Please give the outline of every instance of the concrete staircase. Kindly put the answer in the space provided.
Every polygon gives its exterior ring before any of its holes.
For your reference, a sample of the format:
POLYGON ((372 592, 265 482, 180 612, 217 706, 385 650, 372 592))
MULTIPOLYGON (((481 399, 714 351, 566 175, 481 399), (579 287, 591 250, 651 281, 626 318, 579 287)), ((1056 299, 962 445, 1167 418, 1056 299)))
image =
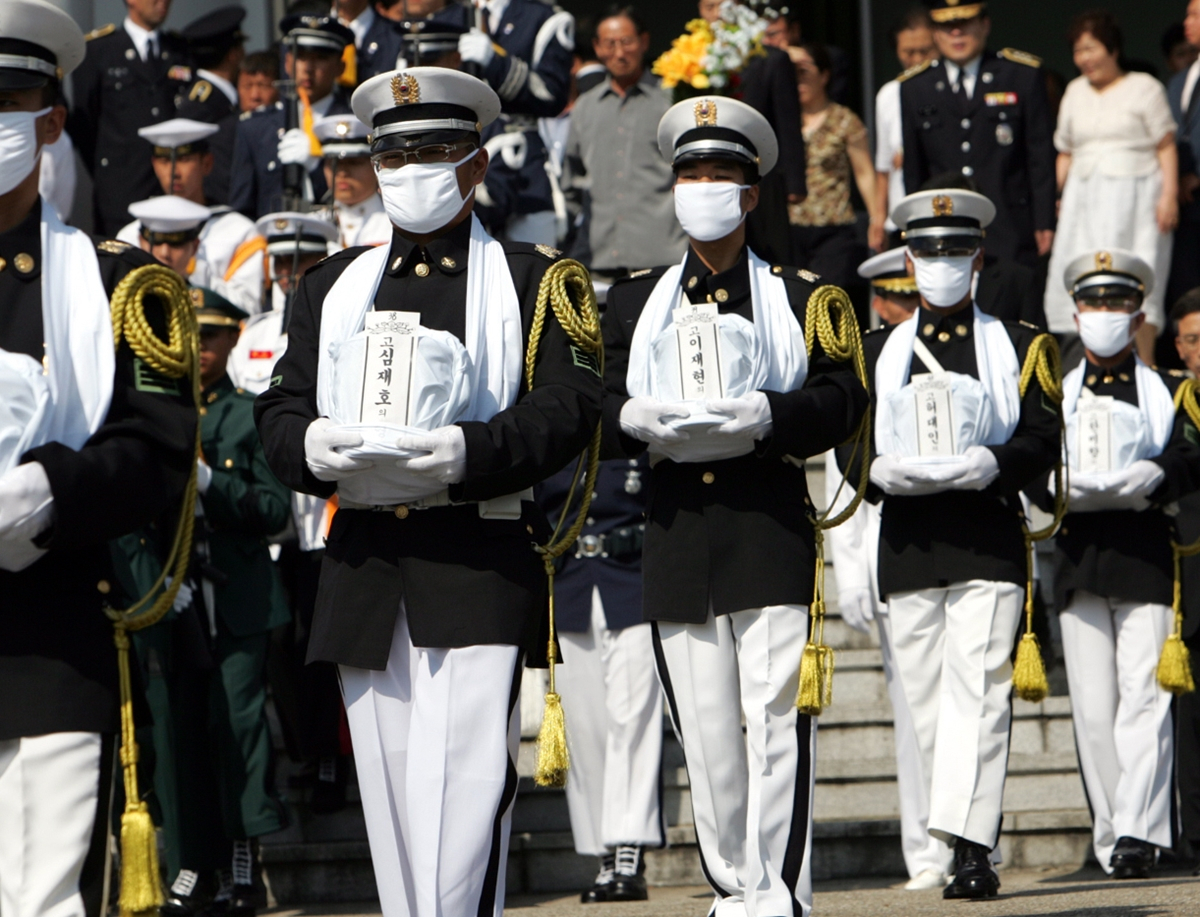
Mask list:
MULTIPOLYGON (((819 720, 814 840, 814 878, 825 879, 861 876, 905 877, 900 847, 892 720, 876 635, 857 632, 843 623, 836 608, 836 574, 831 568, 826 581, 830 606, 825 635, 838 652, 833 704, 819 720)), ((1004 867, 1081 865, 1089 855, 1090 820, 1077 767, 1068 697, 1052 696, 1039 705, 1014 700, 1014 719, 1001 846, 1004 867)), ((313 816, 307 809, 304 792, 292 791, 287 798, 293 825, 263 842, 263 859, 274 898, 281 904, 361 900, 376 896, 356 784, 352 781, 348 809, 331 816, 313 816)), ((532 778, 544 674, 530 670, 522 692, 522 743, 518 766, 520 777, 508 867, 508 887, 511 892, 570 892, 590 885, 598 862, 574 853, 564 791, 536 788, 532 778)), ((659 885, 705 885, 696 850, 689 789, 681 750, 664 716, 663 800, 669 847, 647 854, 647 881, 659 885)), ((823 468, 819 461, 809 464, 810 489, 816 501, 824 495, 823 468)))

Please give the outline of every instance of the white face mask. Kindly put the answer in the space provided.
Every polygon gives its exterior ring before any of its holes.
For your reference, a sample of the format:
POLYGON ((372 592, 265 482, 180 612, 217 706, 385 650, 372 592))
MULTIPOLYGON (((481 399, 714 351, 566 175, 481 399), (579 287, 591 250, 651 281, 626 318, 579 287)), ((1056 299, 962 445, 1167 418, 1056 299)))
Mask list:
POLYGON ((719 181, 677 183, 674 188, 675 210, 681 227, 690 238, 704 242, 714 241, 730 235, 746 219, 741 204, 741 192, 751 186, 719 181))
POLYGON ((392 223, 402 229, 417 234, 431 233, 445 226, 459 213, 466 202, 474 193, 473 186, 467 197, 461 196, 456 172, 459 166, 471 161, 478 154, 478 149, 459 162, 433 163, 412 163, 396 169, 377 171, 378 184, 385 210, 392 223))
POLYGON ((959 304, 970 294, 973 274, 974 255, 920 258, 910 252, 909 256, 914 266, 915 277, 920 294, 934 307, 949 307, 959 304))
POLYGON ((6 194, 14 189, 32 172, 38 161, 40 153, 36 138, 35 120, 51 111, 50 107, 34 112, 8 112, 0 114, 0 194, 6 194))
POLYGON ((1078 312, 1075 316, 1082 342, 1085 348, 1097 356, 1103 358, 1114 356, 1127 346, 1133 340, 1132 323, 1140 311, 1134 313, 1103 311, 1078 312))

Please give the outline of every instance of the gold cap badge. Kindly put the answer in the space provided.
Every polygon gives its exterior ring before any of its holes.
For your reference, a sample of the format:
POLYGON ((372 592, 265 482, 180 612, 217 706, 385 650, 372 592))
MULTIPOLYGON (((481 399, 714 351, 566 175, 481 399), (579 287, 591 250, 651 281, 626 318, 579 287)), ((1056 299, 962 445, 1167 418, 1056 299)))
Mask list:
POLYGON ((203 307, 204 303, 204 295, 201 289, 193 288, 189 290, 190 300, 195 308, 203 307))
POLYGON ((393 98, 396 105, 414 104, 420 102, 420 87, 415 77, 410 74, 406 73, 392 77, 391 86, 393 98))
POLYGON ((289 220, 280 218, 275 220, 274 223, 275 228, 282 231, 287 229, 289 224, 289 220))
POLYGON ((695 123, 696 127, 713 127, 717 126, 717 105, 715 100, 706 98, 695 102, 694 109, 695 123))
POLYGON ((1113 267, 1113 259, 1111 253, 1102 250, 1095 255, 1095 266, 1097 271, 1111 271, 1113 267))
POLYGON ((947 195, 935 195, 932 200, 932 210, 935 217, 949 216, 953 215, 954 209, 953 199, 947 195))
POLYGON ((350 133, 351 127, 350 122, 346 121, 341 121, 337 123, 335 130, 336 134, 340 137, 345 137, 350 133))

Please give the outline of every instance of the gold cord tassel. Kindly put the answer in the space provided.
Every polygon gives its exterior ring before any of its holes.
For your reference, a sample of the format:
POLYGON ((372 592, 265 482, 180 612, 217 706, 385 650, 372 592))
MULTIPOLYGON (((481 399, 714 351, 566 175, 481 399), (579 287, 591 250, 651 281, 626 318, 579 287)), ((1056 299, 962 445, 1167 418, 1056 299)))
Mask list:
POLYGON ((122 765, 126 802, 121 821, 120 841, 121 859, 121 878, 119 904, 122 917, 128 917, 153 911, 163 904, 159 873, 156 832, 146 804, 140 798, 137 782, 138 747, 134 735, 129 659, 130 640, 124 626, 117 623, 114 638, 118 652, 121 728, 120 760, 122 765))
MULTIPOLYGON (((535 548, 542 556, 548 583, 549 638, 547 647, 548 685, 537 743, 537 759, 534 780, 538 786, 562 788, 566 785, 570 763, 566 737, 565 716, 556 686, 555 668, 558 654, 554 597, 554 562, 574 544, 586 520, 598 474, 601 428, 597 425, 586 453, 580 456, 573 481, 554 531, 548 543, 535 548), (560 536, 582 476, 583 490, 579 511, 573 524, 560 536)), ((580 350, 595 357, 598 375, 603 379, 604 357, 598 306, 590 277, 586 269, 576 261, 566 259, 556 262, 548 268, 540 284, 525 359, 525 383, 528 390, 533 390, 539 346, 543 334, 548 306, 572 343, 580 350)))
POLYGON ((1181 558, 1200 553, 1200 541, 1185 546, 1172 542, 1174 573, 1173 608, 1174 614, 1174 631, 1164 642, 1157 669, 1157 679, 1162 689, 1175 694, 1193 693, 1195 686, 1191 666, 1190 653, 1182 637, 1183 616, 1181 578, 1181 558))
MULTIPOLYGON (((120 753, 126 801, 121 821, 120 842, 121 873, 119 903, 121 917, 154 914, 163 903, 157 848, 157 834, 147 806, 141 799, 137 781, 138 746, 136 742, 129 657, 130 645, 129 633, 156 624, 171 609, 185 578, 191 554, 196 494, 196 461, 201 453, 198 419, 190 480, 186 485, 171 550, 153 587, 129 609, 104 609, 113 624, 119 671, 121 739, 120 753)), ((197 324, 186 286, 176 273, 160 265, 147 265, 130 272, 115 289, 111 304, 115 348, 124 340, 149 368, 169 378, 189 377, 193 402, 199 407, 200 398, 197 324), (168 342, 157 337, 145 313, 144 301, 147 294, 156 297, 164 304, 168 330, 168 342)))
POLYGON ((823 634, 825 615, 824 586, 824 537, 823 530, 819 524, 815 530, 815 578, 814 599, 810 607, 810 634, 801 659, 796 706, 801 714, 818 717, 832 702, 832 685, 835 663, 833 649, 825 643, 823 634))

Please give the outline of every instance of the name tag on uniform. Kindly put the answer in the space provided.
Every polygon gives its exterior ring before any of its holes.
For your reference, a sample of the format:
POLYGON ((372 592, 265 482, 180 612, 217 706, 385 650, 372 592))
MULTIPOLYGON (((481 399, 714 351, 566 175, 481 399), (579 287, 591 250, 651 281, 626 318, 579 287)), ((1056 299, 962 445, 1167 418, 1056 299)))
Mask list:
POLYGON ((270 350, 251 350, 249 353, 249 359, 271 359, 275 353, 270 350))
POLYGON ((1081 397, 1077 407, 1079 471, 1083 474, 1097 474, 1106 473, 1112 470, 1111 446, 1112 412, 1113 397, 1109 396, 1094 396, 1089 398, 1081 397))
POLYGON ((721 377, 719 353, 718 308, 714 303, 686 304, 673 310, 673 319, 678 341, 682 400, 696 400, 719 399, 724 397, 724 383, 721 377))
POLYGON ((919 457, 939 457, 955 455, 953 427, 951 389, 952 383, 947 374, 942 373, 914 374, 911 379, 916 401, 917 439, 919 457))
POLYGON ((1014 92, 992 92, 985 95, 985 104, 989 107, 1007 106, 1016 105, 1018 102, 1018 95, 1014 92))
POLYGON ((419 313, 391 311, 372 311, 367 314, 365 324, 367 335, 360 419, 364 423, 380 423, 401 426, 408 426, 410 393, 414 352, 420 317, 419 313))

